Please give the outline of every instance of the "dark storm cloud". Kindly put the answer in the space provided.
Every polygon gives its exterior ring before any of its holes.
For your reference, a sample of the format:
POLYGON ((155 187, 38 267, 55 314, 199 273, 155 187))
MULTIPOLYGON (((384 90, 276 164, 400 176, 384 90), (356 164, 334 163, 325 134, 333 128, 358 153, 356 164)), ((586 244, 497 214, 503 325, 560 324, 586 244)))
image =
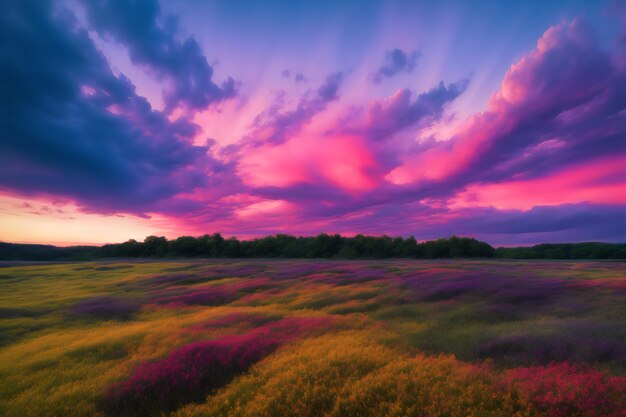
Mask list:
POLYGON ((205 109, 208 105, 236 96, 237 88, 234 79, 230 77, 219 85, 212 80, 213 72, 196 40, 191 37, 179 42, 176 37, 176 23, 174 19, 162 17, 158 0, 131 1, 111 0, 83 1, 90 25, 101 34, 108 34, 128 48, 132 62, 141 65, 145 65, 159 77, 165 79, 168 85, 164 93, 166 105, 170 110, 180 105, 193 109, 205 109))
POLYGON ((105 59, 96 49, 85 31, 78 27, 73 15, 65 9, 54 10, 51 3, 46 1, 10 1, 2 3, 0 17, 0 39, 8 40, 0 50, 2 65, 0 69, 2 104, 0 110, 2 121, 0 125, 0 186, 6 190, 32 194, 41 193, 68 197, 101 211, 113 210, 143 212, 150 209, 152 203, 203 183, 205 174, 220 164, 206 156, 204 147, 190 145, 188 141, 197 133, 197 126, 183 119, 171 123, 164 114, 153 110, 145 98, 136 95, 132 83, 122 75, 117 77, 112 74, 105 59), (201 169, 194 168, 193 163, 202 160, 206 166, 201 169))

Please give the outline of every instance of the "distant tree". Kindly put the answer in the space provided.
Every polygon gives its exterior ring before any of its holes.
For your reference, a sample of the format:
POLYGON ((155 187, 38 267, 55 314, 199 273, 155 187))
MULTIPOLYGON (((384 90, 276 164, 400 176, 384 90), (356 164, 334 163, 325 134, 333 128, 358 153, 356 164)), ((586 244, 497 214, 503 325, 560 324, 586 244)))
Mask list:
POLYGON ((450 244, 449 240, 445 239, 436 239, 438 240, 429 241, 424 243, 424 256, 427 258, 433 258, 450 257, 450 244))
POLYGON ((244 256, 244 251, 241 243, 235 238, 230 238, 225 240, 223 244, 223 249, 221 255, 225 257, 232 258, 236 258, 244 256))
POLYGON ((193 237, 189 236, 181 236, 171 242, 171 251, 177 256, 181 256, 190 257, 202 254, 201 253, 200 246, 197 239, 193 237))
POLYGON ((338 258, 347 259, 354 259, 358 257, 358 254, 356 250, 350 246, 345 245, 341 247, 341 248, 337 255, 338 258))
POLYGON ((165 237, 149 236, 144 239, 141 252, 142 256, 149 257, 163 257, 166 255, 168 248, 168 242, 165 237))
POLYGON ((211 237, 211 254, 216 257, 222 256, 222 254, 224 247, 225 240, 220 233, 214 233, 211 237))
POLYGON ((594 242, 585 242, 587 243, 563 244, 540 244, 530 247, 498 248, 496 252, 498 257, 504 258, 527 259, 626 259, 626 244, 613 244, 594 242))

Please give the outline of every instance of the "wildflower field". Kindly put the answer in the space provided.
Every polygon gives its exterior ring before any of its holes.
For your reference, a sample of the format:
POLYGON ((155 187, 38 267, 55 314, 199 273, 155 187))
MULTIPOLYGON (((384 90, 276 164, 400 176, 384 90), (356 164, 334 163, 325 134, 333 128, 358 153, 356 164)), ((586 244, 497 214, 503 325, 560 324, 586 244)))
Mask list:
POLYGON ((625 262, 476 260, 219 260, 129 261, 23 265, 0 267, 0 416, 408 416, 483 416, 618 417, 626 415, 626 268, 625 262))

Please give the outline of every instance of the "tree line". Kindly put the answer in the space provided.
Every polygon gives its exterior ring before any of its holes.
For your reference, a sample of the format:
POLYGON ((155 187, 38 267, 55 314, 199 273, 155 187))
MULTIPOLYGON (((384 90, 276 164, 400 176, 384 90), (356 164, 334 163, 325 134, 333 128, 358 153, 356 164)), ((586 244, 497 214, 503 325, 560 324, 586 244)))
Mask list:
POLYGON ((283 234, 279 234, 251 240, 239 240, 233 237, 227 239, 218 233, 196 237, 183 236, 170 240, 164 237, 150 236, 140 242, 132 239, 122 243, 97 246, 58 247, 47 245, 0 243, 0 260, 26 260, 47 261, 86 260, 102 258, 291 258, 329 258, 354 259, 411 258, 423 259, 442 258, 487 258, 536 259, 626 259, 626 244, 612 244, 595 242, 567 244, 542 244, 529 247, 494 248, 487 243, 471 238, 454 236, 449 238, 419 242, 413 237, 408 238, 383 236, 379 237, 359 235, 348 237, 337 235, 322 234, 312 237, 299 237, 283 234))
POLYGON ((105 257, 215 257, 238 258, 341 258, 348 259, 371 258, 436 258, 459 257, 494 257, 496 252, 494 248, 488 244, 472 238, 454 237, 419 243, 412 237, 406 238, 398 237, 394 238, 387 236, 377 237, 358 235, 354 237, 345 237, 338 235, 321 234, 314 237, 297 237, 284 234, 280 234, 251 240, 225 239, 218 233, 198 237, 184 236, 169 241, 164 237, 149 236, 142 243, 132 240, 119 244, 105 245, 100 248, 100 254, 105 257))
POLYGON ((498 257, 504 258, 523 259, 626 259, 626 244, 615 244, 595 242, 586 242, 584 243, 542 244, 529 247, 520 247, 508 248, 502 247, 498 248, 496 252, 498 257))

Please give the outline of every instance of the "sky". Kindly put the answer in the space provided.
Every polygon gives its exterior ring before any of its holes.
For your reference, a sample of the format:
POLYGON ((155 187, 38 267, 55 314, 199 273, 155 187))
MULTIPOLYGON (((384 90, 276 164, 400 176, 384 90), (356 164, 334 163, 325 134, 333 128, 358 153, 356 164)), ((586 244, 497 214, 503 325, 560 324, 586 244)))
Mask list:
POLYGON ((280 233, 307 235, 327 233, 404 236, 424 240, 454 235, 475 237, 495 245, 526 245, 547 242, 626 242, 626 2, 614 1, 308 1, 6 0, 0 7, 0 241, 64 245, 112 243, 154 235, 170 237, 216 233, 246 239, 280 233))

